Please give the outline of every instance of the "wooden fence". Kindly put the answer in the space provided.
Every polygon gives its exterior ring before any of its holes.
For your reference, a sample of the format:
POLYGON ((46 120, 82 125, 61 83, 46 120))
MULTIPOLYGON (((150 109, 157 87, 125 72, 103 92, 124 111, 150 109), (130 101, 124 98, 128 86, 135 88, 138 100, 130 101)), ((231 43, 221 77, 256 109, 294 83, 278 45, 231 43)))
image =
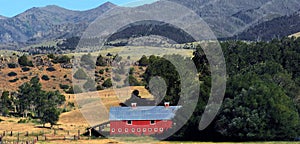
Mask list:
POLYGON ((78 140, 81 138, 80 135, 80 130, 77 131, 77 134, 73 135, 70 134, 70 131, 68 131, 63 135, 60 134, 60 135, 57 134, 57 130, 53 130, 53 133, 44 133, 44 131, 42 131, 39 133, 33 133, 27 132, 23 133, 11 131, 3 131, 2 136, 2 141, 0 141, 0 144, 34 144, 38 142, 36 141, 44 141, 63 140, 78 140))

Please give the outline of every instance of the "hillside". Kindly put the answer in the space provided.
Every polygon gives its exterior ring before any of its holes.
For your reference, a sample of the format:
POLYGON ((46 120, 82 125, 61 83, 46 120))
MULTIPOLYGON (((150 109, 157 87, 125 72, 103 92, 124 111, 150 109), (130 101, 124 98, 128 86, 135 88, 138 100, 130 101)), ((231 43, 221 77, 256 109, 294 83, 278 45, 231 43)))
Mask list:
POLYGON ((271 20, 278 17, 292 14, 300 9, 300 1, 296 0, 285 1, 279 0, 254 0, 250 1, 244 0, 225 0, 221 1, 201 0, 184 0, 186 1, 178 0, 170 0, 182 4, 190 8, 203 18, 204 21, 208 23, 208 24, 219 38, 229 37, 241 32, 250 27, 262 22, 266 21, 271 20))
POLYGON ((288 16, 286 16, 280 17, 260 24, 256 26, 252 27, 241 33, 236 36, 235 37, 235 38, 243 40, 270 40, 274 38, 280 38, 282 37, 291 35, 300 31, 300 11, 288 16))
MULTIPOLYGON (((115 7, 116 8, 114 4, 107 2, 99 7, 85 11, 75 11, 69 10, 53 5, 40 8, 32 8, 12 18, 0 18, 0 48, 11 49, 18 49, 22 47, 43 42, 62 38, 66 38, 76 36, 80 36, 87 26, 99 16, 109 10, 115 7)), ((218 38, 223 38, 230 37, 260 23, 274 19, 282 16, 289 15, 300 9, 300 2, 297 0, 284 1, 278 0, 255 0, 250 2, 246 0, 235 0, 218 2, 220 1, 198 0, 188 0, 184 1, 178 0, 169 0, 171 1, 182 4, 196 12, 211 28, 218 38)), ((160 2, 141 6, 137 8, 147 9, 160 4, 160 2)))
POLYGON ((76 36, 83 32, 90 22, 91 22, 100 15, 115 6, 111 3, 108 2, 94 9, 86 11, 75 11, 69 10, 53 5, 39 8, 35 7, 28 10, 14 17, 0 20, 0 43, 4 43, 7 44, 5 48, 16 48, 33 43, 38 43, 42 41, 47 40, 55 39, 61 37, 76 36))

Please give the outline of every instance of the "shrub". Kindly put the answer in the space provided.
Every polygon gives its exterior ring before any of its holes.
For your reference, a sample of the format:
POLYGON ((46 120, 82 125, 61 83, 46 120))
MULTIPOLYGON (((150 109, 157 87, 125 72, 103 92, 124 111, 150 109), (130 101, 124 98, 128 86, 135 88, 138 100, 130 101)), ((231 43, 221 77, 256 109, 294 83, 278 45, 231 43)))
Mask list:
POLYGON ((109 78, 110 79, 105 80, 103 84, 101 85, 104 87, 108 88, 113 86, 112 83, 111 79, 109 78))
POLYGON ((11 73, 8 73, 9 78, 10 77, 17 76, 17 73, 13 72, 9 72, 11 73))
POLYGON ((26 67, 23 67, 22 70, 24 72, 30 71, 30 68, 26 67))
POLYGON ((27 120, 25 119, 21 119, 17 122, 20 123, 27 123, 27 120))
POLYGON ((65 89, 65 90, 70 88, 70 86, 68 85, 59 84, 59 86, 61 89, 65 89))
POLYGON ((47 71, 51 72, 56 71, 56 69, 52 67, 50 67, 46 69, 47 71))
POLYGON ((99 69, 99 74, 104 74, 104 70, 102 68, 100 71, 99 69))
POLYGON ((103 90, 104 90, 104 87, 100 85, 99 84, 96 88, 98 91, 103 90))
POLYGON ((16 78, 12 80, 9 80, 9 82, 13 83, 18 81, 19 79, 20 78, 16 78))
POLYGON ((42 80, 47 81, 51 79, 46 75, 44 75, 40 78, 42 78, 42 80))
POLYGON ((9 63, 8 66, 10 68, 17 68, 18 67, 17 64, 13 63, 9 63))
POLYGON ((24 80, 29 78, 27 76, 23 76, 22 78, 21 76, 21 80, 24 80))

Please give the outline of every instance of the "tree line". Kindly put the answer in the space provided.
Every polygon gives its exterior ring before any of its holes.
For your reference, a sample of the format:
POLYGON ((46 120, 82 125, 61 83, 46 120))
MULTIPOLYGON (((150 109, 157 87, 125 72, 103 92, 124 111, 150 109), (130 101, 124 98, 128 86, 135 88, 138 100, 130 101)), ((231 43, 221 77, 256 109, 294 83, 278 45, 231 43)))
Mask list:
MULTIPOLYGON (((221 42, 222 49, 226 60, 227 74, 228 76, 225 97, 221 109, 216 117, 209 127, 202 131, 197 130, 203 112, 206 106, 210 95, 211 81, 211 75, 208 61, 205 54, 199 45, 192 59, 196 66, 199 72, 200 90, 197 106, 192 116, 188 121, 175 135, 170 138, 172 140, 195 140, 218 141, 243 141, 288 140, 292 140, 300 136, 300 79, 299 75, 300 63, 300 38, 285 38, 281 39, 275 39, 269 42, 260 42, 248 43, 240 41, 229 41, 221 42)), ((166 81, 167 85, 166 95, 162 101, 169 101, 173 105, 177 105, 181 93, 186 93, 181 90, 181 81, 175 68, 166 58, 153 56, 148 59, 144 57, 141 62, 148 66, 144 76, 148 88, 151 77, 156 76, 160 76, 166 81)), ((172 55, 176 59, 187 59, 178 55, 172 55)))
POLYGON ((56 124, 59 119, 59 116, 62 111, 59 107, 65 103, 65 98, 62 94, 57 91, 53 92, 49 92, 42 90, 41 84, 38 76, 31 78, 31 80, 23 84, 19 87, 17 92, 13 92, 3 91, 0 101, 1 105, 0 106, 0 111, 2 115, 7 116, 14 116, 28 118, 38 119, 43 126, 47 123, 51 123, 51 127, 56 124))

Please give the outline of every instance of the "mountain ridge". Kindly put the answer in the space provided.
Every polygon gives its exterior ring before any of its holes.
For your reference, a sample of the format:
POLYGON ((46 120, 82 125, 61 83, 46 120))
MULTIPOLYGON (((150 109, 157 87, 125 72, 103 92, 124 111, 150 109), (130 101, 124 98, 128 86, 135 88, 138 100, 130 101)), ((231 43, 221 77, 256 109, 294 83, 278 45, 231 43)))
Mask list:
MULTIPOLYGON (((34 7, 26 11, 11 18, 0 18, 0 48, 13 49, 17 49, 28 45, 42 42, 47 40, 51 40, 59 38, 64 38, 76 36, 79 36, 83 33, 90 23, 94 21, 100 15, 117 6, 109 1, 97 7, 89 10, 82 11, 70 10, 55 5, 51 5, 43 7, 34 7)), ((289 15, 300 9, 300 1, 296 0, 285 1, 277 0, 254 0, 250 2, 245 0, 222 0, 224 1, 216 0, 187 0, 183 1, 179 0, 168 0, 168 1, 177 3, 187 7, 197 13, 211 28, 218 38, 228 38, 243 32, 252 27, 271 20, 284 16, 289 15)), ((143 8, 151 8, 152 4, 143 5, 143 8)), ((156 4, 160 2, 159 0, 156 4)))

